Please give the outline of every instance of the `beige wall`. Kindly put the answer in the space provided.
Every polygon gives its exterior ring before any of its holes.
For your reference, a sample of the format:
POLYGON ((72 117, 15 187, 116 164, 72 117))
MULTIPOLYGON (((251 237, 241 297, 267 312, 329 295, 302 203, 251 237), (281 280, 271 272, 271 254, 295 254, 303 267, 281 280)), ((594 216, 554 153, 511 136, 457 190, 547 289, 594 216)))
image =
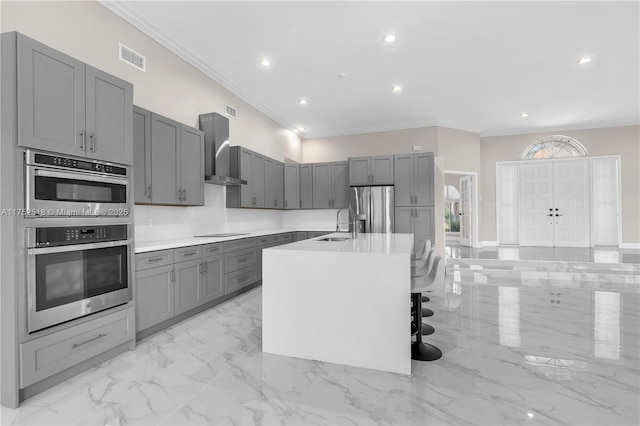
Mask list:
MULTIPOLYGON (((0 2, 0 28, 2 32, 17 31, 73 57, 134 84, 134 104, 197 128, 198 114, 210 112, 223 112, 227 103, 238 110, 238 120, 230 120, 231 145, 242 145, 281 161, 286 157, 298 161, 302 161, 302 144, 299 138, 248 104, 95 1, 4 1, 0 2), (147 72, 141 72, 118 58, 118 45, 119 41, 147 58, 147 72)), ((172 238, 200 233, 272 228, 282 226, 282 212, 263 210, 244 211, 225 208, 225 190, 221 187, 205 184, 205 207, 191 207, 135 206, 136 241, 172 238)))
POLYGON ((480 210, 481 214, 480 223, 480 240, 485 241, 496 241, 495 204, 495 162, 520 160, 523 152, 528 146, 543 137, 552 134, 561 134, 575 138, 585 146, 590 156, 621 155, 622 197, 622 242, 627 243, 640 243, 640 237, 640 126, 626 126, 619 127, 551 132, 490 137, 481 137, 481 172, 479 192, 481 197, 480 210))
POLYGON ((17 31, 73 57, 134 84, 134 104, 138 105, 188 125, 197 127, 198 114, 215 111, 223 112, 226 103, 238 109, 238 120, 229 120, 232 145, 242 145, 282 161, 285 156, 297 160, 301 160, 301 146, 299 138, 243 101, 122 19, 95 1, 2 1, 1 3, 1 18, 0 25, 2 32, 17 31), (147 60, 147 72, 141 72, 118 58, 118 45, 119 41, 145 56, 147 60))

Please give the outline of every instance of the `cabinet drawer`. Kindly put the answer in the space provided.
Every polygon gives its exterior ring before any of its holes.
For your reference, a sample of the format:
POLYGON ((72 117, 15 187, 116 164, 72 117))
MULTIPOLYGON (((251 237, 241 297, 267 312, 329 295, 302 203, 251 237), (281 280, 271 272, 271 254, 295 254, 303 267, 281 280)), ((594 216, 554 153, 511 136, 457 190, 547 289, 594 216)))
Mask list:
POLYGON ((250 267, 242 269, 232 273, 225 275, 225 295, 254 283, 257 281, 257 271, 255 266, 250 267))
POLYGON ((291 233, 288 233, 284 234, 280 234, 280 240, 281 244, 287 244, 293 241, 293 234, 291 233))
POLYGON ((174 249, 174 261, 175 263, 197 259, 201 258, 201 246, 192 246, 176 249, 174 249))
POLYGON ((145 253, 135 254, 135 271, 143 270, 159 266, 171 265, 174 261, 174 254, 173 250, 164 250, 160 251, 156 251, 145 253))
POLYGON ((230 252, 256 246, 256 238, 247 238, 245 239, 238 240, 226 242, 223 243, 224 250, 225 254, 230 252))
POLYGON ((258 246, 262 246, 270 244, 272 241, 273 236, 267 235, 268 236, 257 237, 255 238, 257 245, 258 246))
POLYGON ((20 345, 20 373, 21 389, 102 353, 135 338, 134 309, 129 308, 68 329, 27 342, 20 345))
POLYGON ((202 251, 203 257, 222 254, 223 250, 223 244, 221 243, 216 243, 212 244, 202 245, 202 251))
POLYGON ((226 273, 232 272, 255 264, 256 260, 256 248, 250 248, 230 253, 224 254, 225 272, 226 273))

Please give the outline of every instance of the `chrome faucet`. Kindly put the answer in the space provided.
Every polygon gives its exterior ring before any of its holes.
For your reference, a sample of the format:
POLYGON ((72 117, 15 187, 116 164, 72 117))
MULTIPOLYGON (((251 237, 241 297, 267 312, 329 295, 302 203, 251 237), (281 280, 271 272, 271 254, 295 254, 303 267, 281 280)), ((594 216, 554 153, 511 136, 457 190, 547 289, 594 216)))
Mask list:
POLYGON ((349 214, 349 220, 348 224, 350 225, 351 229, 351 236, 354 240, 358 236, 357 229, 357 224, 356 215, 354 211, 350 208, 343 208, 337 211, 336 220, 336 231, 340 233, 340 225, 342 224, 339 220, 340 213, 345 210, 348 210, 349 214), (350 219, 353 218, 353 220, 350 219))

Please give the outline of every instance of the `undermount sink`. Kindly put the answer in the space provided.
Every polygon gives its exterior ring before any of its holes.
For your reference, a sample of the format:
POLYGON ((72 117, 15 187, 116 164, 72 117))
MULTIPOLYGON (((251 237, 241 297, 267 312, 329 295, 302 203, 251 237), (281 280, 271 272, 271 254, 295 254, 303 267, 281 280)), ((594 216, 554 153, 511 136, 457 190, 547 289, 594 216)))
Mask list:
POLYGON ((326 237, 328 238, 324 238, 317 240, 320 241, 338 242, 350 240, 352 239, 349 237, 326 237))

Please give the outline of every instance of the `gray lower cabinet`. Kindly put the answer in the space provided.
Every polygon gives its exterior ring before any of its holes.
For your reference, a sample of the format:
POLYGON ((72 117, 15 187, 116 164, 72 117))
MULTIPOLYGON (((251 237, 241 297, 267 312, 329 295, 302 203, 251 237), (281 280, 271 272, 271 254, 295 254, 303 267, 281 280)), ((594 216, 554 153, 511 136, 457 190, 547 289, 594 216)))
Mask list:
POLYGON ((312 166, 312 190, 313 208, 342 208, 348 206, 348 193, 349 185, 348 162, 334 162, 330 163, 314 163, 312 166))
POLYGON ((307 232, 307 236, 310 240, 310 238, 314 238, 329 234, 330 233, 332 233, 328 231, 309 231, 307 232))
POLYGON ((132 125, 132 110, 133 86, 129 83, 86 64, 21 34, 17 34, 18 104, 18 125, 20 136, 17 143, 21 146, 124 164, 133 164, 132 125))
POLYGON ((300 241, 308 239, 308 232, 304 231, 296 231, 294 234, 294 241, 300 241))
POLYGON ((414 251, 417 253, 422 247, 426 240, 434 241, 435 235, 435 230, 434 207, 427 207, 421 206, 417 207, 395 207, 395 232, 398 233, 414 234, 414 251))
POLYGON ((256 242, 256 238, 247 238, 223 243, 224 249, 224 293, 225 295, 257 282, 257 263, 256 242))
POLYGON ((136 272, 135 296, 136 304, 136 330, 143 330, 171 318, 175 315, 174 270, 173 264, 162 266, 136 272))
POLYGON ((175 314, 177 315, 190 310, 200 305, 202 295, 200 290, 202 277, 203 268, 201 259, 196 259, 175 264, 175 314))
POLYGON ((83 323, 46 336, 25 342, 20 344, 20 387, 24 388, 118 346, 135 338, 134 309, 130 307, 83 323))
POLYGON ((204 205, 204 142, 203 133, 196 129, 138 107, 134 107, 133 117, 134 123, 134 202, 145 204, 182 205, 204 205))
POLYGON ((223 278, 223 273, 224 269, 223 264, 223 258, 220 254, 203 258, 203 278, 201 287, 202 295, 202 302, 205 303, 212 301, 224 295, 223 278))
POLYGON ((288 163, 284 163, 284 209, 297 209, 301 207, 300 202, 300 173, 298 164, 288 163))
POLYGON ((299 164, 299 183, 300 203, 299 205, 301 209, 309 209, 313 208, 313 164, 299 164))

